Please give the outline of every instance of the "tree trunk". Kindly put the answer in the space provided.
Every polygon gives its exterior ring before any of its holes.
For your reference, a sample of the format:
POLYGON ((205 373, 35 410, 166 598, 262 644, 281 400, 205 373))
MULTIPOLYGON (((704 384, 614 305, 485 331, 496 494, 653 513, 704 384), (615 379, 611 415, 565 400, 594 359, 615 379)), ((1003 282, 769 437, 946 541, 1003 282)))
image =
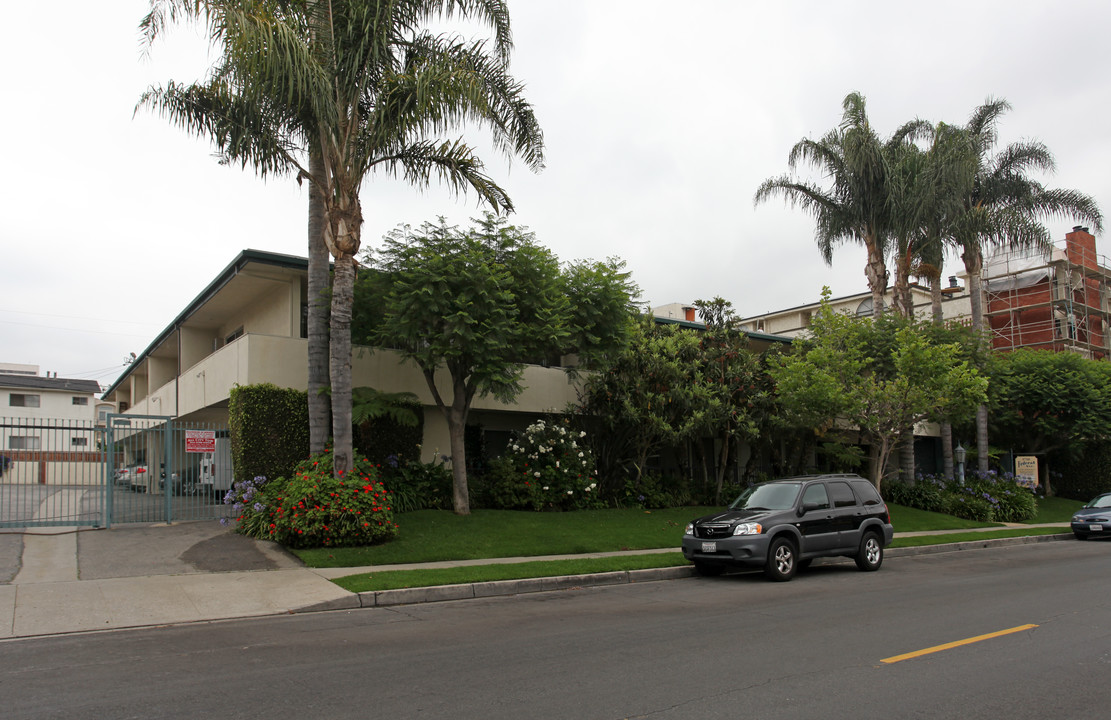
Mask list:
POLYGON ((458 408, 454 402, 452 407, 445 410, 449 427, 450 449, 452 464, 453 490, 453 508, 456 515, 470 515, 468 480, 466 470, 466 453, 465 444, 466 410, 458 408))
POLYGON ((871 292, 873 302, 872 315, 876 320, 882 316, 884 307, 884 296, 886 289, 888 277, 883 257, 879 252, 876 242, 872 241, 866 243, 868 258, 865 272, 867 281, 871 292))
MULTIPOLYGON (((985 324, 985 312, 983 303, 982 276, 983 254, 978 250, 974 252, 965 251, 963 257, 968 274, 972 320, 972 327, 979 341, 989 347, 985 324)), ((977 408, 976 419, 977 445, 977 469, 981 472, 988 472, 990 465, 988 430, 988 413, 986 405, 982 405, 977 408)))
POLYGON ((351 337, 350 330, 352 311, 355 268, 353 255, 342 254, 335 258, 331 312, 330 361, 332 420, 334 445, 333 450, 333 464, 335 476, 339 477, 350 472, 353 460, 351 350, 351 337))
POLYGON ((716 470, 715 504, 720 504, 724 478, 729 458, 731 439, 727 434, 722 441, 722 448, 719 460, 719 465, 716 470))
MULTIPOLYGON (((943 420, 940 424, 940 429, 943 463, 943 477, 947 480, 952 480, 954 476, 954 465, 952 435, 952 425, 948 422, 943 420)), ((940 268, 930 276, 931 312, 934 322, 940 325, 943 321, 943 297, 940 268)))
MULTIPOLYGON (((329 253, 324 240, 324 201, 319 186, 314 181, 310 185, 308 230, 308 278, 307 301, 308 369, 308 411, 310 435, 310 452, 316 454, 324 451, 330 434, 330 399, 327 393, 330 385, 329 374, 329 338, 328 333, 329 311, 329 253)), ((310 173, 315 177, 322 177, 324 171, 322 157, 318 151, 310 154, 310 173)))
POLYGON ((943 477, 948 481, 954 480, 954 465, 952 435, 952 427, 950 423, 946 422, 941 422, 940 428, 943 462, 943 477))
POLYGON ((913 429, 907 429, 902 434, 900 449, 900 471, 902 482, 911 483, 915 480, 914 436, 913 429))

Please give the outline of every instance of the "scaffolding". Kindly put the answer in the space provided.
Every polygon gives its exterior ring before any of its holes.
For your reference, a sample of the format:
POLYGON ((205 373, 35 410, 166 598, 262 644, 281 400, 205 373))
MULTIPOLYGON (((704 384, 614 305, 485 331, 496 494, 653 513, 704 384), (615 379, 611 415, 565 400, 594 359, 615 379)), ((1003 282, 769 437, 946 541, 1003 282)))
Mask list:
POLYGON ((1111 359, 1111 265, 1106 257, 1095 253, 1094 239, 1084 228, 1077 228, 1047 253, 1027 251, 1007 251, 996 253, 984 263, 985 315, 993 347, 998 350, 1008 351, 1023 347, 1076 353, 1088 358, 1111 359))

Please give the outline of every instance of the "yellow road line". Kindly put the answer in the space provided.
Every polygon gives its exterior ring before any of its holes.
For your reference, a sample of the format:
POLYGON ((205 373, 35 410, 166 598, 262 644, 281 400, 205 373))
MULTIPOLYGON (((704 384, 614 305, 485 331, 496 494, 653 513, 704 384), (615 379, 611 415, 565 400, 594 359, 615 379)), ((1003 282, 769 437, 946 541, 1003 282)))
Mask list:
POLYGON ((1039 626, 1035 624, 1028 624, 1012 628, 948 643, 884 659, 881 662, 890 664, 961 646, 1032 629, 1039 626))

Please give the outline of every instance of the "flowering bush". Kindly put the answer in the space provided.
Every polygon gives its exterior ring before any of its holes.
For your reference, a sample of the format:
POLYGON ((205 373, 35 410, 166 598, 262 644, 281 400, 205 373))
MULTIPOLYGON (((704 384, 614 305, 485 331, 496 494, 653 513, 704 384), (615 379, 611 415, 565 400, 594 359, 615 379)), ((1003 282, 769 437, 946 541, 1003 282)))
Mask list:
POLYGON ((489 503, 495 507, 510 509, 544 509, 571 510, 601 507, 603 503, 599 496, 593 456, 584 440, 585 432, 572 430, 567 419, 537 421, 515 437, 503 456, 490 462, 488 481, 489 503))
POLYGON ((974 472, 967 475, 963 484, 957 480, 947 481, 939 477, 921 474, 913 485, 897 481, 885 483, 884 494, 890 502, 920 509, 951 514, 963 518, 986 522, 1024 522, 1034 518, 1037 512, 1036 498, 1028 485, 1009 473, 999 474, 993 471, 984 473, 974 472))
POLYGON ((345 477, 333 477, 331 454, 327 452, 299 463, 291 479, 278 479, 268 482, 263 478, 237 483, 224 499, 237 513, 238 531, 253 537, 274 540, 288 547, 359 546, 383 542, 397 535, 398 526, 393 521, 390 493, 379 479, 376 468, 365 459, 355 461, 353 471, 345 477))

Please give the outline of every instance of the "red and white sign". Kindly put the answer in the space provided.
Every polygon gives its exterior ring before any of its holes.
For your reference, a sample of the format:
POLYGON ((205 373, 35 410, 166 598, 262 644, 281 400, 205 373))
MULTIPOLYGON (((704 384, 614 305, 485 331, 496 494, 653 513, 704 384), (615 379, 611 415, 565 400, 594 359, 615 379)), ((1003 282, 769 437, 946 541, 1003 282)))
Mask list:
POLYGON ((211 453, 215 452, 216 431, 208 430, 186 430, 185 447, 187 453, 211 453))

